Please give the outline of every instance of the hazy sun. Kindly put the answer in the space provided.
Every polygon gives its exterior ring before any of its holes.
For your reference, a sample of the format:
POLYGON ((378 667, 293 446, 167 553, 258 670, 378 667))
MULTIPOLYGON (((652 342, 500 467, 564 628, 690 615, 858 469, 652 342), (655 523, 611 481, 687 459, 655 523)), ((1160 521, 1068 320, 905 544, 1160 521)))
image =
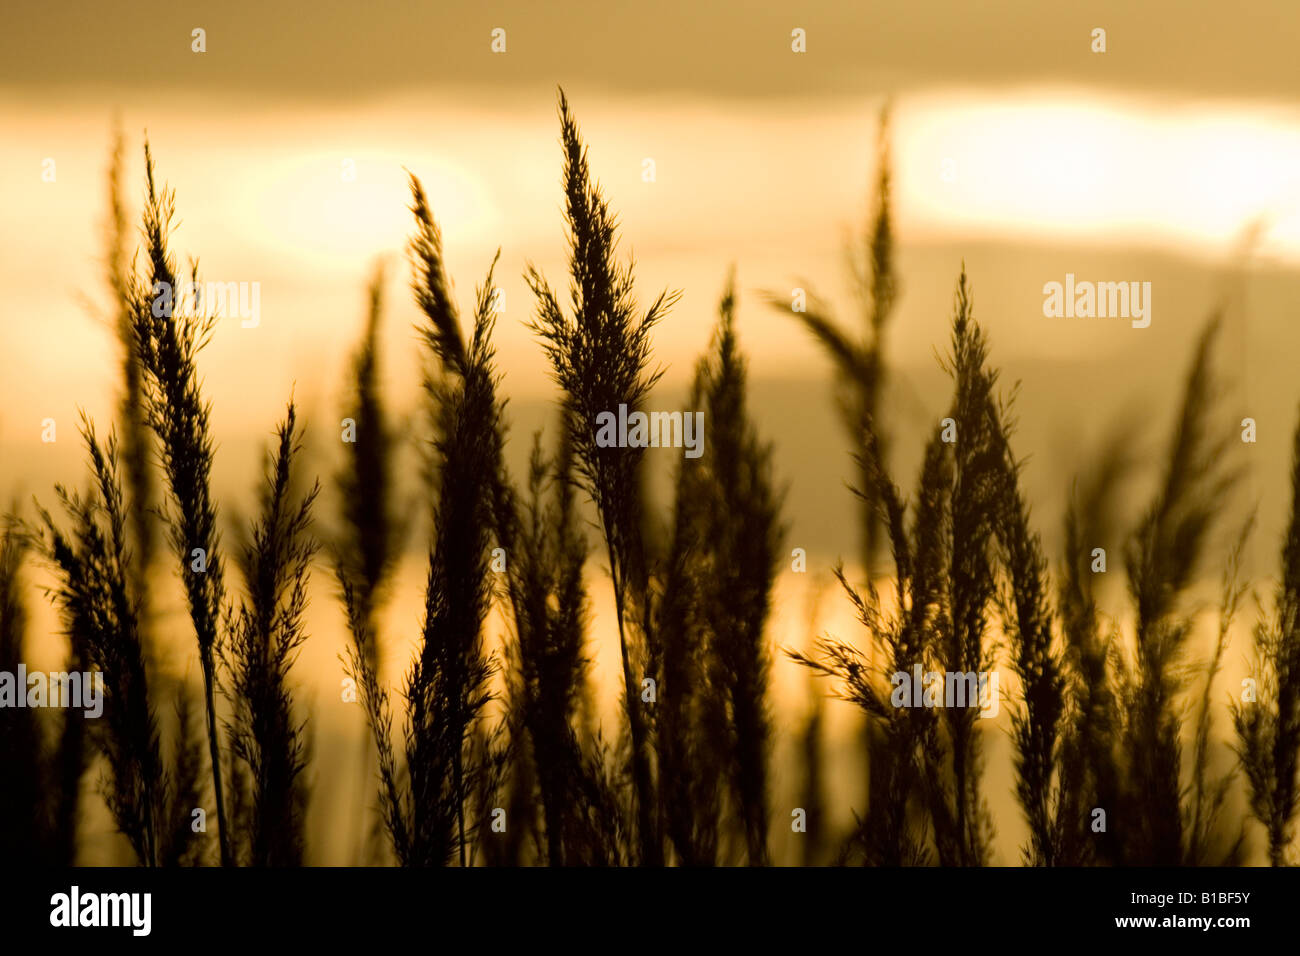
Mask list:
MULTIPOLYGON (((349 266, 372 257, 378 251, 401 247, 410 232, 410 192, 405 164, 412 158, 378 150, 350 153, 344 148, 326 151, 314 146, 311 151, 292 154, 263 167, 243 193, 248 206, 241 212, 251 231, 290 256, 306 256, 346 262, 349 266)), ((409 168, 421 178, 441 227, 459 238, 489 232, 497 219, 490 197, 475 176, 446 159, 434 159, 409 168)))
POLYGON ((1149 103, 1038 93, 999 98, 910 100, 899 118, 896 150, 903 188, 900 204, 927 226, 938 230, 987 231, 1112 242, 1124 238, 1224 250, 1257 220, 1264 223, 1262 251, 1300 260, 1300 114, 1254 106, 1162 108, 1149 103))

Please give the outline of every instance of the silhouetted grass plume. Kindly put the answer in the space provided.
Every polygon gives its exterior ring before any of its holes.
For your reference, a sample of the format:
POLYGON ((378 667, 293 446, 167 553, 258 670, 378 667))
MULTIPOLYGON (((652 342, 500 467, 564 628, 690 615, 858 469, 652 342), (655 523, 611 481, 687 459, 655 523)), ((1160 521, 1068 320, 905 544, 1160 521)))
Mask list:
POLYGON ((151 700, 135 592, 131 586, 130 555, 126 541, 127 507, 122 490, 116 439, 112 434, 104 446, 100 446, 91 423, 83 418, 82 433, 94 482, 85 496, 56 487, 56 493, 72 527, 64 533, 47 510, 40 509, 43 550, 61 580, 54 596, 72 645, 79 650, 89 670, 102 674, 104 730, 95 739, 108 758, 109 776, 102 789, 120 832, 128 838, 140 864, 157 866, 164 856, 162 840, 167 798, 167 781, 155 709, 151 700))
POLYGON ((318 482, 296 501, 290 481, 295 458, 302 451, 293 401, 277 431, 277 448, 270 459, 261 498, 261 514, 254 525, 240 562, 248 597, 230 615, 229 638, 222 651, 230 681, 226 691, 233 712, 228 725, 229 747, 233 760, 243 765, 231 791, 246 779, 248 794, 241 794, 240 805, 247 807, 247 818, 239 821, 236 861, 257 866, 295 866, 303 863, 308 741, 304 724, 295 714, 288 674, 306 636, 304 623, 311 563, 318 547, 311 535, 311 510, 320 490, 318 482))
POLYGON ((649 585, 651 571, 643 530, 645 520, 641 484, 642 448, 601 447, 596 441, 596 417, 603 412, 617 414, 623 405, 629 414, 640 409, 660 374, 651 369, 651 330, 679 298, 677 293, 664 292, 640 315, 633 297, 632 266, 618 263, 615 217, 598 185, 591 180, 586 151, 562 90, 559 107, 564 158, 565 219, 569 230, 571 316, 565 313, 544 277, 531 266, 526 278, 538 301, 538 314, 531 327, 541 338, 557 384, 561 387, 579 481, 597 506, 613 583, 622 662, 624 703, 631 739, 631 767, 636 803, 640 863, 661 865, 663 857, 651 760, 651 719, 641 704, 641 678, 658 655, 652 627, 649 585))
MULTIPOLYGON (((213 447, 210 423, 210 405, 202 396, 195 358, 210 338, 216 319, 201 312, 199 302, 183 301, 169 244, 174 215, 174 193, 156 188, 152 154, 145 143, 146 189, 143 225, 147 259, 147 287, 137 287, 134 305, 134 343, 144 376, 145 419, 157 437, 171 495, 165 516, 196 636, 204 684, 209 751, 218 822, 218 839, 224 865, 234 862, 226 822, 215 698, 218 680, 216 669, 221 640, 219 629, 224 595, 223 562, 218 547, 217 510, 210 488, 213 447)), ((191 281, 197 282, 197 264, 191 268, 191 281)))
POLYGON ((1300 757, 1300 421, 1298 417, 1293 446, 1291 477, 1292 499, 1280 555, 1280 576, 1270 616, 1255 627, 1256 655, 1250 672, 1255 683, 1253 700, 1236 700, 1231 705, 1240 759, 1249 788, 1250 811, 1266 831, 1269 862, 1274 866, 1287 865, 1298 801, 1297 762, 1300 757))

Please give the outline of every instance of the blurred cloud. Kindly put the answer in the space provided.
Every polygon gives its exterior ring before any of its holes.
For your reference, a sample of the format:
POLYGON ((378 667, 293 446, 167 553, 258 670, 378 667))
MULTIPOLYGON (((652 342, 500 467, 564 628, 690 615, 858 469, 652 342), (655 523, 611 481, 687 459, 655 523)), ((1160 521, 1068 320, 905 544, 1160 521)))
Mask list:
POLYGON ((1294 67, 1294 39, 1300 32, 1300 7, 1289 0, 1248 0, 1227 5, 1204 0, 1095 0, 1085 6, 1013 0, 992 5, 949 0, 922 3, 758 0, 741 5, 678 0, 644 3, 574 0, 560 7, 524 0, 460 6, 381 0, 365 3, 268 4, 254 0, 207 0, 181 5, 153 0, 123 0, 110 4, 8 0, 0 40, 0 86, 17 86, 43 97, 69 87, 171 89, 333 102, 397 90, 426 90, 453 86, 533 89, 562 82, 575 93, 605 90, 622 94, 699 93, 744 98, 855 96, 934 85, 1036 82, 1077 83, 1116 90, 1293 99, 1300 91, 1300 73, 1294 67), (792 54, 789 37, 796 26, 807 31, 807 53, 792 54), (191 53, 191 30, 200 26, 207 31, 207 53, 191 53), (1090 34, 1095 27, 1107 30, 1107 53, 1092 54, 1090 34), (491 53, 491 30, 506 29, 506 53, 491 53))

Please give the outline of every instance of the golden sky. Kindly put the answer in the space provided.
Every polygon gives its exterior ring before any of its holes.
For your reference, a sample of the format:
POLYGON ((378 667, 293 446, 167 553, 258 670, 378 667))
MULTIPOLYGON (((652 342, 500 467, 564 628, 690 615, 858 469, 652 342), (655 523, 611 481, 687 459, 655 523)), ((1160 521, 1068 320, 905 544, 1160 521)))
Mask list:
POLYGON ((1227 5, 1209 0, 1095 0, 1083 5, 1014 0, 982 5, 959 0, 923 0, 918 3, 755 0, 743 4, 666 0, 653 3, 571 0, 561 6, 518 0, 476 6, 382 0, 361 4, 322 1, 303 5, 246 0, 167 3, 160 0, 121 0, 112 4, 8 0, 0 40, 0 84, 35 91, 41 98, 70 87, 186 90, 192 93, 236 92, 273 100, 362 100, 401 89, 538 90, 562 81, 578 94, 604 89, 622 98, 679 93, 765 101, 784 96, 813 100, 934 86, 1080 83, 1102 91, 1147 92, 1250 99, 1296 99, 1300 86, 1292 57, 1299 13, 1289 0, 1247 0, 1227 5), (206 28, 211 40, 206 60, 191 58, 188 37, 194 26, 206 28), (488 33, 497 26, 507 29, 508 55, 488 56, 488 33), (788 37, 795 26, 807 30, 808 56, 790 58, 788 37), (1089 31, 1106 28, 1110 42, 1104 60, 1090 55, 1089 31))
MULTIPOLYGON (((199 257, 204 279, 261 283, 262 319, 255 330, 224 320, 200 360, 219 444, 217 489, 248 500, 263 445, 293 388, 321 442, 330 441, 348 357, 363 318, 365 284, 378 258, 387 260, 386 369, 393 402, 410 407, 418 380, 404 244, 410 231, 406 169, 421 176, 442 229, 449 268, 464 306, 499 246, 505 303, 497 340, 521 460, 552 395, 541 350, 523 325, 533 314, 522 271, 535 262, 559 288, 566 285, 555 86, 564 85, 637 267, 643 302, 666 286, 685 294, 654 340, 667 394, 678 396, 709 336, 727 270, 735 264, 741 289, 740 335, 753 367, 753 405, 788 486, 789 540, 827 563, 855 551, 844 480, 851 466, 831 402, 825 362, 790 318, 762 304, 761 290, 816 289, 850 320, 842 245, 868 211, 878 108, 892 98, 895 211, 903 295, 889 341, 899 481, 910 487, 922 433, 948 401, 933 355, 947 340, 953 284, 964 259, 1006 383, 1022 380, 1018 442, 1035 511, 1050 545, 1070 475, 1111 420, 1135 412, 1144 423, 1142 456, 1155 461, 1196 331, 1216 301, 1232 305, 1218 361, 1236 383, 1229 400, 1260 423, 1260 445, 1250 450, 1250 494, 1260 502, 1259 568, 1272 567, 1296 412, 1300 287, 1300 3, 1089 2, 745 3, 507 2, 452 11, 440 3, 55 3, 6 0, 0 18, 0 495, 49 498, 52 482, 81 480, 75 410, 108 420, 116 388, 115 343, 101 317, 105 176, 115 116, 129 137, 128 198, 138 211, 145 129, 162 177, 177 190, 176 252, 199 257), (1065 277, 1153 282, 1153 324, 1044 318, 1042 285, 1065 277), (40 422, 57 419, 61 441, 43 446, 40 422), (790 31, 807 30, 807 54, 791 53, 790 31), (191 52, 193 28, 206 29, 207 53, 191 52), (489 50, 494 27, 506 29, 506 53, 489 50), (1095 27, 1107 30, 1107 52, 1090 52, 1095 27), (44 160, 55 160, 55 182, 42 181, 44 160), (1252 258, 1236 254, 1253 228, 1252 258)), ((804 643, 808 588, 782 581, 773 643, 804 643)), ((420 571, 414 566, 392 625, 414 631, 420 571)), ((853 626, 833 593, 820 626, 844 632, 853 626)), ((309 665, 330 676, 338 646, 311 649, 309 665)), ((802 674, 779 674, 783 695, 798 696, 802 674)), ((338 616, 322 594, 313 613, 338 616)), ((316 688, 331 707, 329 679, 316 688)))

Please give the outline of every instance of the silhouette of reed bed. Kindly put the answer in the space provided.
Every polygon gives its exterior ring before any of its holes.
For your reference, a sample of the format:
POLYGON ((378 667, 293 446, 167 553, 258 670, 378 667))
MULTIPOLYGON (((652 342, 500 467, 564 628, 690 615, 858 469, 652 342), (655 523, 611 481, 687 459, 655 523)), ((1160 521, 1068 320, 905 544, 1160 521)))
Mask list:
POLYGON ((197 297, 160 300, 157 290, 184 287, 170 242, 176 198, 158 182, 148 142, 140 250, 128 257, 120 139, 112 152, 106 279, 120 351, 121 397, 109 431, 83 416, 87 488, 55 487, 56 507, 14 508, 0 531, 0 672, 16 673, 31 645, 29 601, 52 601, 67 643, 67 670, 104 674, 104 714, 0 707, 0 814, 0 859, 60 864, 78 861, 78 822, 91 812, 87 776, 138 865, 298 866, 314 861, 307 822, 314 787, 358 788, 351 860, 416 866, 824 864, 980 866, 994 862, 993 788, 1013 790, 1025 833, 1020 860, 1027 866, 1232 865, 1246 861, 1254 838, 1272 866, 1293 863, 1300 714, 1300 426, 1276 592, 1254 621, 1251 675, 1240 693, 1215 690, 1233 623, 1247 612, 1238 559, 1252 527, 1218 527, 1241 482, 1214 357, 1221 319, 1211 317, 1195 346, 1152 496, 1127 529, 1116 506, 1133 472, 1122 433, 1072 483, 1061 554, 1047 555, 1021 480, 1025 464, 1015 440, 1016 389, 1003 386, 962 265, 942 365, 952 381, 948 408, 928 433, 913 491, 891 468, 897 434, 884 414, 885 342, 902 288, 895 266, 887 112, 881 115, 875 209, 851 254, 862 328, 847 331, 816 298, 802 308, 768 295, 831 359, 852 465, 861 578, 838 566, 839 593, 860 626, 772 654, 769 631, 778 576, 807 557, 789 544, 780 464, 751 411, 734 276, 726 281, 710 343, 677 420, 653 408, 655 325, 680 304, 677 291, 643 296, 566 96, 558 94, 568 291, 529 265, 533 333, 559 392, 553 429, 532 435, 526 473, 510 474, 507 394, 496 361, 495 258, 462 314, 444 258, 442 233, 421 180, 411 174, 409 261, 424 395, 411 430, 422 446, 423 614, 412 642, 383 624, 403 543, 421 533, 395 482, 402 430, 380 376, 384 273, 376 270, 352 364, 329 522, 292 396, 268 451, 256 511, 227 549, 210 477, 216 449, 200 357, 219 317, 197 297), (314 724, 294 664, 311 634, 305 617, 313 572, 328 579, 348 635, 339 670, 364 737, 360 781, 320 780, 314 773, 314 724), (803 669, 819 688, 859 708, 866 779, 847 832, 827 825, 822 704, 799 731, 794 766, 775 765, 774 669, 803 669), (603 414, 677 427, 697 412, 705 423, 697 453, 679 457, 666 508, 648 495, 646 443, 603 439, 603 414), (620 695, 616 727, 596 723, 591 618, 597 593, 613 599, 620 695), (199 682, 187 681, 159 652, 157 575, 166 573, 182 590, 199 682), (985 707, 1009 708, 1011 778, 990 780, 985 707), (951 706, 955 681, 1002 671, 1005 695, 951 706), (1126 580, 1125 606, 1103 608, 1096 581, 1108 557, 1126 580), (913 706, 900 677, 936 673, 935 705, 913 706), (39 560, 56 583, 43 598, 31 595, 24 565, 39 560), (1206 613, 1193 591, 1205 577, 1221 577, 1220 607, 1206 613), (1195 660, 1193 635, 1211 621, 1216 630, 1209 659, 1195 660), (384 680, 388 661, 411 645, 400 685, 384 680), (1238 793, 1254 822, 1230 816, 1238 793), (776 793, 799 793, 799 807, 778 806, 776 793))

